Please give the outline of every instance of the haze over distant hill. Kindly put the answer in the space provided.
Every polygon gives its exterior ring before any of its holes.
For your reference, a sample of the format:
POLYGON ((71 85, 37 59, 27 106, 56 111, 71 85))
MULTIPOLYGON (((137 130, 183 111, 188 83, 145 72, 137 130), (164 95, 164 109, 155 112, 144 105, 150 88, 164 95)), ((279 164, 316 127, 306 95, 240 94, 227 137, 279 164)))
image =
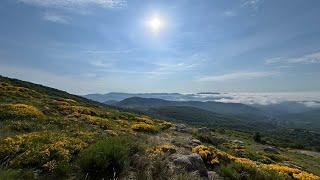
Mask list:
POLYGON ((113 101, 119 101, 132 97, 153 98, 168 100, 175 101, 192 101, 190 100, 198 101, 202 101, 215 100, 220 99, 220 97, 216 97, 211 95, 216 95, 221 93, 203 93, 191 94, 171 93, 130 93, 110 92, 112 93, 102 94, 92 94, 84 95, 84 97, 100 102, 104 102, 112 100, 113 101))
POLYGON ((224 114, 237 115, 255 115, 255 116, 259 115, 263 116, 263 112, 253 107, 246 105, 238 103, 225 103, 210 101, 203 102, 199 101, 170 101, 161 99, 151 98, 131 97, 133 98, 128 98, 117 103, 113 103, 113 105, 130 108, 135 108, 142 109, 154 107, 173 106, 188 106, 197 108, 209 111, 216 113, 224 114))

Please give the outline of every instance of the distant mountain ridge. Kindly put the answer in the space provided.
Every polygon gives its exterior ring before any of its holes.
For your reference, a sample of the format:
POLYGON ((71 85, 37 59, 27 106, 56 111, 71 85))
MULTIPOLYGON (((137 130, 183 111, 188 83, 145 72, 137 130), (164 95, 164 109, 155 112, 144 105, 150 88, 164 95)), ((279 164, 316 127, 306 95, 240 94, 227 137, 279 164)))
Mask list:
POLYGON ((151 98, 131 97, 133 98, 128 98, 117 103, 114 103, 113 105, 121 107, 142 109, 154 107, 173 106, 188 106, 197 108, 209 111, 216 113, 224 114, 239 115, 247 115, 252 114, 257 115, 261 115, 264 113, 263 112, 253 107, 246 105, 238 103, 225 103, 210 101, 203 102, 199 101, 170 101, 161 99, 151 98))
POLYGON ((133 97, 150 98, 154 98, 167 100, 174 101, 192 101, 190 100, 196 101, 200 101, 213 100, 220 99, 216 97, 202 97, 202 95, 216 95, 221 93, 213 92, 206 92, 194 94, 190 94, 172 93, 129 93, 109 92, 111 93, 103 94, 92 94, 84 95, 83 97, 96 101, 100 102, 104 102, 112 100, 113 101, 121 101, 125 99, 133 97))

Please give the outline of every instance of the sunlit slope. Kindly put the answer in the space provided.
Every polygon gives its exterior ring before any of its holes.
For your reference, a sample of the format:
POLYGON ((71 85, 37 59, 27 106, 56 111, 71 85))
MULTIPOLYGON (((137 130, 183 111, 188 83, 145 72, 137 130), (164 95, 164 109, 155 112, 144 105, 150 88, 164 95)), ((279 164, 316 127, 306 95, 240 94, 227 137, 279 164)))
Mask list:
POLYGON ((77 172, 80 174, 79 170, 72 168, 77 168, 77 164, 75 160, 79 152, 98 140, 113 136, 136 134, 141 131, 154 133, 160 130, 166 129, 172 125, 164 121, 151 119, 147 117, 124 112, 109 108, 104 105, 58 90, 18 80, 0 77, 0 163, 2 168, 7 169, 21 169, 31 171, 33 176, 35 170, 37 175, 43 175, 61 173, 77 172))
POLYGON ((276 152, 267 152, 263 150, 269 146, 253 141, 251 134, 232 130, 220 129, 198 128, 175 123, 123 111, 58 90, 18 80, 0 77, 0 179, 155 179, 207 179, 258 179, 319 179, 318 175, 319 157, 311 157, 303 155, 300 151, 276 148, 276 152))

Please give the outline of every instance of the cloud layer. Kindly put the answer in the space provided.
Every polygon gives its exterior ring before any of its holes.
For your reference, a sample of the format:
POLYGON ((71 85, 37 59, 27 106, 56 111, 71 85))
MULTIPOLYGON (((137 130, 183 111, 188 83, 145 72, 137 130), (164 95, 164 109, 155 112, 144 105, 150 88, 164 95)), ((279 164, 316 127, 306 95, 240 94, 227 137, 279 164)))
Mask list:
POLYGON ((73 9, 75 8, 89 6, 94 5, 106 8, 120 8, 126 6, 126 1, 124 0, 18 0, 21 2, 26 3, 32 5, 46 7, 62 8, 73 9))
POLYGON ((231 80, 246 79, 251 79, 263 77, 272 76, 278 73, 274 72, 234 72, 236 73, 231 73, 227 74, 212 76, 203 76, 198 79, 198 81, 206 82, 210 81, 215 82, 227 81, 231 80))

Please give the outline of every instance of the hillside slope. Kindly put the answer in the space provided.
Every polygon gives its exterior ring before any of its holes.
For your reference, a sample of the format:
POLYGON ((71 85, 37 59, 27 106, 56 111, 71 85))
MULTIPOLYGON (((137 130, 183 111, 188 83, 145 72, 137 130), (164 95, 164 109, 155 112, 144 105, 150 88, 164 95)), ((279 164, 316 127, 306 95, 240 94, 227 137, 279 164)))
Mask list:
POLYGON ((210 102, 190 101, 169 101, 161 99, 149 98, 132 97, 119 102, 112 103, 112 107, 113 106, 132 109, 139 110, 148 114, 151 116, 155 116, 161 118, 166 118, 183 122, 201 125, 207 125, 215 127, 224 127, 238 129, 243 129, 248 130, 253 129, 257 130, 259 129, 263 130, 272 129, 276 128, 273 122, 268 121, 266 116, 264 116, 262 112, 252 107, 243 104, 229 103, 210 102))
POLYGON ((151 98, 131 97, 133 98, 128 98, 121 101, 112 105, 114 105, 122 107, 135 108, 141 108, 145 107, 146 108, 153 107, 174 106, 188 106, 197 108, 209 111, 216 113, 234 115, 248 115, 248 116, 252 115, 259 116, 263 117, 263 112, 257 109, 250 106, 238 103, 223 103, 211 101, 202 102, 200 101, 170 101, 161 99, 151 98))
POLYGON ((220 131, 203 127, 198 129, 181 124, 176 124, 166 121, 126 112, 61 91, 43 86, 4 77, 0 77, 0 179, 160 179, 199 179, 254 179, 258 177, 264 179, 319 179, 318 174, 319 158, 301 154, 301 152, 283 149, 276 153, 266 152, 267 145, 258 144, 253 141, 250 134, 228 130, 220 131))

